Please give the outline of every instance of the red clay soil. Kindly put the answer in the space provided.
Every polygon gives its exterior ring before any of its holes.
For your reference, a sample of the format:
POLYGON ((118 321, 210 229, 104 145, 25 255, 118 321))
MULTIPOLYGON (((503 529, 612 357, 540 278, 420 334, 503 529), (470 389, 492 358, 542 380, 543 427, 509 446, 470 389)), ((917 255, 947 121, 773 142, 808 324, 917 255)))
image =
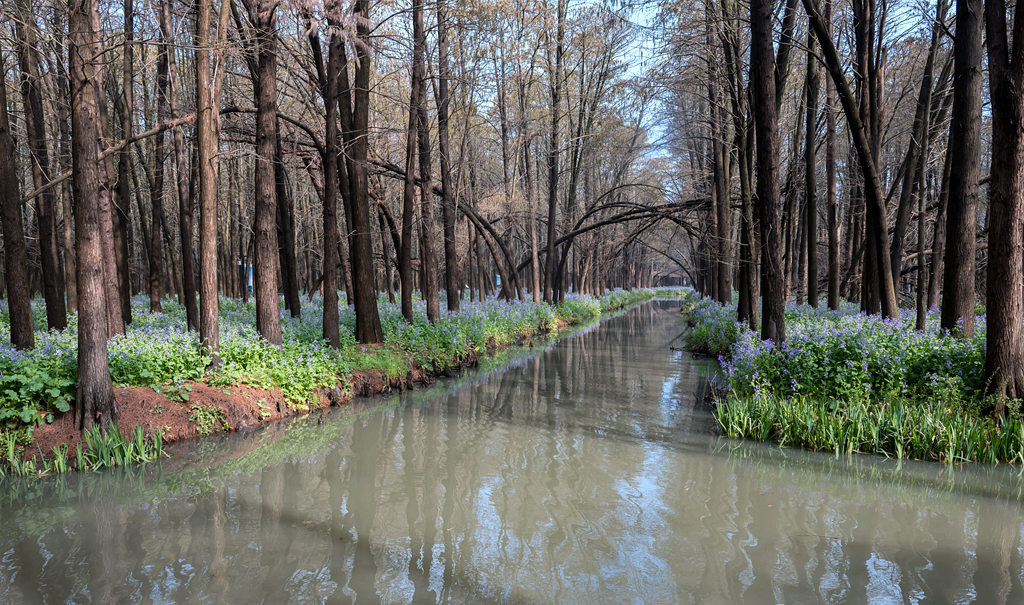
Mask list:
MULTIPOLYGON (((224 430, 234 431, 316 411, 331 406, 342 405, 355 396, 369 396, 397 390, 402 391, 432 384, 438 375, 412 364, 404 377, 390 378, 381 370, 354 370, 350 377, 351 392, 346 392, 342 384, 317 391, 308 403, 308 409, 299 409, 288 403, 279 389, 267 390, 241 385, 214 387, 202 382, 190 382, 189 401, 175 401, 149 387, 115 387, 115 401, 119 416, 118 425, 123 434, 133 433, 137 427, 142 427, 146 437, 161 431, 163 444, 201 436, 198 424, 189 419, 194 404, 205 408, 216 407, 223 411, 224 430)), ((69 454, 82 442, 81 432, 75 429, 73 409, 55 419, 51 424, 39 426, 33 433, 34 443, 25 451, 26 456, 38 455, 51 456, 54 447, 67 443, 69 454)), ((453 376, 465 369, 479 364, 479 357, 474 355, 453 363, 442 374, 446 376, 453 376)), ((522 336, 508 347, 529 344, 536 334, 522 336)), ((493 339, 487 343, 488 355, 507 346, 497 346, 493 339)), ((570 323, 560 318, 559 330, 570 323)))
MULTIPOLYGON (((147 437, 160 431, 164 443, 200 436, 199 425, 189 419, 194 405, 219 408, 224 414, 225 430, 237 430, 311 412, 334 405, 346 403, 353 396, 368 396, 396 390, 404 390, 432 384, 434 376, 425 370, 412 368, 404 378, 390 379, 381 371, 354 371, 351 376, 352 393, 346 393, 340 384, 332 389, 322 389, 315 393, 307 410, 301 410, 288 403, 279 389, 268 390, 239 385, 217 388, 201 382, 190 382, 189 400, 184 402, 175 401, 149 387, 115 387, 115 401, 119 416, 118 426, 125 435, 141 426, 147 437)), ((62 415, 50 424, 40 426, 33 433, 34 442, 25 455, 41 452, 48 457, 55 447, 66 443, 72 453, 82 441, 80 432, 75 428, 73 410, 62 415)), ((459 369, 476 364, 477 359, 471 359, 460 365, 459 369)))

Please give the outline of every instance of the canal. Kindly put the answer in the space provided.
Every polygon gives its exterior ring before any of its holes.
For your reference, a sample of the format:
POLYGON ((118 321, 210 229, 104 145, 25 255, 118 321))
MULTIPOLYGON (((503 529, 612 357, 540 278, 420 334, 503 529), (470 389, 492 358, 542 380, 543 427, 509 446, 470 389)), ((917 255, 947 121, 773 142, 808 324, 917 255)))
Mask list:
POLYGON ((718 438, 705 400, 717 363, 684 352, 679 302, 655 301, 537 347, 504 352, 478 370, 420 391, 362 400, 326 413, 243 433, 173 446, 171 459, 136 469, 26 481, 0 479, 0 603, 305 603, 502 602, 516 603, 835 602, 1024 602, 1024 478, 1012 467, 949 466, 800 451, 718 438))

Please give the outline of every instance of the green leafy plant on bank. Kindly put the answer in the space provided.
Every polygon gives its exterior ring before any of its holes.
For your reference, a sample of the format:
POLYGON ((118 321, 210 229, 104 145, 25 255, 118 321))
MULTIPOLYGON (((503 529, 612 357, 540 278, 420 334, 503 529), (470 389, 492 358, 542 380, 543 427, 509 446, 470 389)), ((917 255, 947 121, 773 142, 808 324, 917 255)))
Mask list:
POLYGON ((205 406, 197 404, 193 404, 190 409, 189 421, 194 422, 200 435, 211 435, 215 429, 228 430, 229 428, 227 424, 224 409, 214 406, 205 406))
MULTIPOLYGON (((611 290, 599 296, 570 294, 558 305, 502 300, 462 301, 462 311, 428 323, 421 300, 414 305, 414 322, 406 322, 397 304, 378 303, 386 341, 380 345, 364 346, 354 339, 355 316, 351 307, 341 307, 341 349, 333 349, 322 339, 322 298, 317 294, 305 301, 300 317, 282 314, 283 346, 271 346, 255 332, 255 302, 220 297, 221 367, 213 373, 206 370, 210 360, 201 347, 196 333, 187 329, 184 307, 169 298, 162 302, 163 312, 148 313, 148 296, 132 298, 134 322, 108 342, 111 377, 117 387, 148 387, 176 402, 189 403, 194 382, 203 382, 222 389, 238 384, 280 390, 290 408, 307 410, 320 389, 338 387, 350 393, 352 372, 362 370, 380 371, 390 378, 403 377, 413 365, 440 373, 475 361, 496 348, 531 342, 537 335, 553 332, 563 325, 583 323, 605 313, 654 298, 688 296, 684 289, 611 290)), ((54 472, 54 465, 64 464, 77 453, 24 456, 35 428, 70 410, 77 370, 77 317, 71 313, 67 330, 36 332, 36 348, 17 352, 4 337, 0 342, 0 445, 10 445, 13 451, 0 462, 4 474, 29 475, 54 472)), ((223 427, 225 420, 217 412, 191 406, 191 417, 208 433, 223 427)), ((31 301, 37 326, 45 326, 45 306, 41 299, 31 301)), ((5 301, 0 300, 0 336, 10 331, 5 301)), ((82 452, 85 469, 93 464, 88 443, 82 452)), ((106 441, 94 436, 94 448, 102 449, 106 441)), ((111 459, 98 453, 96 460, 111 459)))
POLYGON ((146 436, 141 426, 125 436, 116 425, 94 426, 83 432, 83 444, 77 445, 72 462, 67 443, 56 446, 47 457, 40 451, 33 452, 24 437, 14 432, 0 432, 0 477, 10 476, 29 477, 63 473, 72 470, 91 471, 152 461, 163 456, 162 434, 155 430, 151 436, 146 436))
POLYGON ((955 463, 967 461, 1024 463, 1024 442, 1019 405, 1011 405, 1011 412, 1000 426, 986 414, 992 402, 984 397, 984 379, 985 319, 979 316, 972 339, 960 339, 940 329, 937 312, 930 313, 924 330, 915 330, 914 310, 902 310, 897 318, 888 320, 860 313, 856 306, 847 304, 837 311, 790 304, 786 309, 787 340, 781 345, 761 340, 756 332, 735 321, 735 306, 703 301, 688 315, 693 327, 688 339, 693 348, 719 354, 727 393, 717 404, 718 423, 725 435, 843 453, 863 453, 955 463))
POLYGON ((999 427, 993 420, 946 406, 900 400, 869 402, 816 401, 805 397, 783 399, 765 394, 743 395, 733 393, 718 402, 717 421, 725 436, 775 442, 785 446, 796 446, 842 454, 865 453, 901 458, 957 463, 973 461, 986 463, 1009 462, 1019 464, 1024 463, 1024 421, 1019 414, 1009 415, 999 427))

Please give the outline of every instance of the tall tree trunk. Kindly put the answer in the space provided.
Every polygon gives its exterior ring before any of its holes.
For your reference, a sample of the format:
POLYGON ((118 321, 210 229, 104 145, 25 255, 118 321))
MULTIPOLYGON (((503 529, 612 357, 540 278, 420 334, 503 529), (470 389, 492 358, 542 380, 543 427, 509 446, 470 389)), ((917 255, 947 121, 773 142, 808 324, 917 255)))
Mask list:
MULTIPOLYGON (((927 318, 927 278, 926 239, 926 196, 924 191, 920 190, 917 195, 918 209, 917 257, 916 312, 916 319, 915 328, 920 331, 924 331, 927 318)), ((918 169, 921 173, 920 180, 924 183, 927 161, 927 150, 920 155, 918 169)))
MULTIPOLYGON (((106 298, 107 328, 109 335, 123 334, 125 330, 125 319, 123 314, 121 290, 122 277, 119 271, 118 260, 118 242, 114 215, 118 202, 114 198, 118 195, 116 185, 113 181, 113 170, 107 159, 101 159, 97 174, 100 180, 98 207, 100 221, 103 270, 106 298)), ((98 158, 104 144, 106 126, 109 122, 105 95, 101 93, 104 80, 104 50, 100 34, 101 28, 98 9, 89 16, 92 20, 91 31, 96 33, 93 38, 92 57, 95 62, 90 69, 91 75, 95 78, 96 102, 98 114, 96 125, 97 137, 95 141, 98 158)))
MULTIPOLYGON (((59 99, 56 104, 56 115, 59 137, 58 144, 57 165, 62 173, 71 172, 71 138, 70 123, 71 119, 70 94, 70 79, 67 62, 55 57, 56 91, 59 99)), ((66 289, 66 308, 73 313, 77 311, 77 285, 75 264, 75 245, 73 227, 73 213, 71 209, 71 197, 72 186, 71 179, 65 179, 61 185, 62 234, 63 240, 63 266, 66 289)), ((63 7, 52 7, 50 23, 53 30, 62 33, 66 32, 64 19, 67 14, 63 7)), ((56 36, 55 52, 59 55, 67 56, 67 36, 56 36)))
POLYGON ((894 224, 891 244, 890 261, 893 273, 897 280, 902 271, 902 261, 905 235, 909 226, 915 200, 913 194, 921 189, 922 183, 917 179, 924 178, 924 174, 918 171, 919 159, 927 146, 930 133, 930 116, 932 109, 932 95, 935 61, 941 39, 941 24, 945 22, 945 0, 939 2, 932 30, 932 35, 920 87, 910 141, 904 162, 904 176, 894 224))
POLYGON ((389 303, 394 304, 396 301, 394 290, 393 255, 388 235, 388 228, 385 221, 384 213, 380 205, 378 205, 378 220, 381 232, 382 255, 384 275, 385 289, 387 293, 389 303))
POLYGON ((2 227, 5 276, 12 343, 19 350, 31 349, 34 345, 34 329, 28 281, 28 272, 18 172, 15 164, 16 150, 11 133, 7 107, 6 84, 6 67, 0 54, 0 198, 2 205, 2 227))
POLYGON ((1007 9, 1005 0, 987 0, 985 7, 986 37, 990 78, 989 84, 993 123, 997 125, 992 134, 992 155, 990 195, 988 276, 986 280, 987 298, 987 330, 985 376, 989 391, 997 396, 994 413, 999 420, 1005 413, 1006 400, 1024 397, 1024 345, 1021 322, 1024 311, 1024 182, 1024 84, 1024 3, 1019 2, 1014 6, 1012 48, 1008 39, 1007 9))
MULTIPOLYGON (((183 302, 185 307, 187 324, 191 330, 199 330, 200 326, 199 311, 197 307, 193 243, 192 215, 193 207, 190 188, 190 170, 185 158, 184 139, 183 129, 179 126, 172 130, 172 141, 174 157, 175 182, 178 200, 179 232, 181 255, 181 274, 183 302)), ((160 0, 160 21, 161 39, 169 46, 173 47, 174 33, 172 18, 172 0, 160 0)), ((175 52, 168 52, 168 70, 171 75, 168 81, 167 101, 169 114, 174 116, 175 106, 175 52)))
POLYGON ((537 192, 531 168, 532 162, 530 151, 533 142, 527 140, 523 146, 523 158, 524 186, 528 200, 529 213, 528 224, 530 240, 530 259, 532 296, 533 302, 538 303, 542 301, 542 295, 537 227, 536 222, 536 214, 537 192))
POLYGON ((758 329, 760 320, 758 311, 759 279, 758 257, 760 248, 753 202, 752 163, 754 152, 754 138, 750 132, 752 121, 748 109, 748 89, 744 86, 742 62, 740 48, 740 27, 741 17, 738 3, 724 0, 722 4, 723 22, 727 25, 719 30, 722 38, 726 64, 726 73, 729 78, 729 97, 733 117, 734 133, 733 142, 738 170, 741 204, 739 252, 737 320, 750 326, 754 330, 758 329))
MULTIPOLYGON (((126 324, 132 323, 131 297, 132 289, 131 281, 129 244, 131 237, 130 206, 132 193, 130 177, 131 171, 131 145, 125 145, 118 155, 117 172, 118 203, 113 210, 114 227, 118 268, 122 314, 126 324)), ((124 43, 122 69, 122 87, 121 138, 127 140, 132 136, 134 129, 133 123, 134 101, 133 41, 134 31, 134 13, 133 0, 123 0, 124 33, 125 37, 124 43)))
MULTIPOLYGON (((711 134, 712 184, 715 202, 715 238, 716 244, 715 257, 717 282, 715 286, 718 302, 729 303, 732 299, 732 261, 731 256, 732 240, 732 217, 731 202, 728 185, 729 161, 725 140, 727 132, 724 110, 721 106, 717 51, 708 57, 709 73, 709 81, 708 85, 711 134)), ((706 41, 709 49, 713 49, 712 23, 718 18, 710 5, 706 12, 706 41)))
POLYGON ((751 34, 751 82, 756 141, 757 169, 756 202, 761 233, 761 241, 762 339, 782 343, 785 339, 785 279, 782 266, 782 250, 778 169, 778 141, 775 97, 776 91, 774 75, 776 66, 772 30, 772 3, 768 0, 751 0, 750 10, 751 34))
POLYGON ((277 134, 276 122, 277 102, 276 80, 277 76, 276 5, 275 0, 252 0, 249 5, 250 17, 255 27, 257 43, 257 72, 256 103, 257 107, 255 187, 255 260, 254 264, 256 313, 257 328, 262 337, 275 346, 282 344, 282 339, 278 301, 277 264, 278 249, 277 238, 277 207, 274 163, 277 134))
MULTIPOLYGON (((339 250, 338 213, 338 160, 340 135, 338 127, 338 112, 336 100, 339 93, 340 61, 339 51, 341 42, 333 39, 333 35, 329 44, 328 59, 324 85, 322 91, 326 111, 325 152, 323 159, 324 187, 323 212, 323 262, 322 266, 323 284, 323 301, 324 307, 322 328, 323 338, 334 348, 340 348, 339 304, 338 295, 338 260, 339 250)), ((312 39, 311 44, 315 43, 315 52, 319 52, 320 42, 312 39)))
POLYGON ((107 344, 108 333, 105 286, 103 276, 104 269, 99 207, 100 161, 98 157, 98 96, 102 93, 94 73, 98 33, 93 27, 93 16, 98 14, 98 0, 73 0, 69 5, 69 57, 71 86, 73 182, 75 204, 78 298, 79 310, 77 344, 76 424, 84 429, 96 422, 117 422, 117 413, 109 368, 107 344))
POLYGON ((422 296, 425 303, 428 320, 432 323, 440 319, 436 257, 434 250, 434 226, 435 222, 433 210, 429 126, 427 111, 425 62, 427 41, 423 21, 423 0, 413 0, 414 62, 413 60, 414 85, 420 89, 416 97, 417 103, 414 108, 417 118, 418 161, 419 165, 419 184, 421 207, 420 234, 420 262, 422 277, 422 296))
POLYGON ((946 152, 941 179, 941 185, 933 232, 931 262, 929 278, 928 309, 939 308, 942 283, 944 273, 943 262, 945 247, 946 222, 945 218, 948 205, 950 173, 952 166, 952 154, 946 152))
MULTIPOLYGON (((828 263, 828 307, 832 310, 839 310, 840 301, 841 258, 837 190, 836 144, 836 114, 835 109, 836 94, 834 82, 829 77, 826 87, 826 184, 828 263)), ((832 31, 832 0, 826 0, 825 15, 826 27, 830 36, 832 31)))
POLYGON ((417 73, 414 65, 411 77, 409 113, 406 136, 406 154, 402 212, 401 243, 399 255, 399 272, 401 284, 401 311, 406 320, 411 323, 413 319, 413 308, 412 301, 414 286, 412 266, 413 228, 415 209, 416 185, 415 180, 417 145, 418 119, 416 108, 418 104, 419 88, 417 84, 417 73))
POLYGON ((982 56, 983 0, 956 0, 956 34, 953 45, 954 62, 952 119, 949 149, 954 168, 950 173, 950 191, 947 212, 947 239, 944 263, 943 293, 941 311, 941 327, 968 337, 974 334, 974 324, 977 210, 980 170, 982 97, 982 56))
POLYGON ((350 253, 353 271, 354 308, 356 319, 356 339, 362 343, 376 343, 384 340, 376 300, 373 277, 373 247, 369 208, 367 167, 368 153, 369 98, 371 60, 370 17, 368 0, 356 0, 355 7, 359 43, 356 47, 357 60, 352 91, 351 120, 348 138, 352 168, 349 172, 351 215, 350 253))
POLYGON ((437 16, 438 64, 436 101, 438 118, 439 161, 443 218, 443 238, 445 265, 445 281, 447 310, 451 313, 459 312, 460 280, 455 237, 456 219, 456 206, 452 187, 449 131, 449 105, 450 105, 447 7, 445 0, 437 0, 436 12, 437 16))
MULTIPOLYGON (((197 99, 197 121, 196 128, 200 215, 200 339, 211 358, 210 367, 220 367, 219 339, 219 312, 217 258, 217 147, 215 105, 210 73, 210 29, 211 13, 210 0, 198 0, 196 6, 195 62, 197 99)), ((187 249, 183 231, 182 254, 191 254, 191 232, 188 233, 187 249)), ((266 194, 266 190, 257 190, 257 209, 263 202, 260 194, 266 194)), ((269 195, 273 195, 273 178, 271 173, 269 195)), ((269 156, 264 156, 267 162, 272 155, 272 141, 269 156)))
POLYGON ((808 304, 816 309, 818 305, 818 266, 817 243, 817 220, 818 214, 816 156, 817 114, 820 78, 815 54, 813 32, 808 31, 808 42, 806 83, 805 166, 805 207, 804 236, 806 246, 807 270, 806 288, 808 304))
MULTIPOLYGON (((165 172, 164 168, 165 152, 164 133, 156 134, 153 145, 153 175, 150 192, 151 212, 151 228, 149 246, 149 284, 150 312, 161 312, 161 274, 164 266, 163 253, 163 212, 165 172)), ((160 44, 157 54, 156 87, 157 122, 162 123, 170 118, 169 91, 169 56, 173 49, 170 40, 161 37, 160 44)), ((164 10, 164 4, 168 4, 170 0, 161 1, 160 11, 164 10)))
POLYGON ((559 134, 561 111, 562 76, 567 0, 557 0, 557 28, 554 55, 554 64, 552 65, 551 49, 549 44, 548 53, 549 70, 551 74, 550 91, 551 104, 550 109, 551 114, 548 153, 548 216, 544 287, 544 300, 551 303, 554 290, 556 218, 558 197, 559 165, 559 134))
POLYGON ((285 169, 279 133, 275 145, 275 159, 274 164, 277 205, 277 231, 279 260, 286 307, 289 311, 292 317, 299 317, 301 313, 298 279, 298 265, 296 255, 296 244, 294 206, 285 169))
MULTIPOLYGON (((825 65, 835 85, 849 125, 854 146, 864 179, 866 230, 866 245, 872 248, 871 254, 874 259, 875 279, 882 314, 887 318, 896 318, 898 309, 890 262, 885 262, 889 251, 885 200, 876 163, 877 151, 874 147, 879 138, 871 138, 868 129, 873 127, 873 123, 862 120, 858 104, 846 78, 843 67, 817 4, 816 0, 802 0, 825 60, 825 65)), ((878 114, 869 107, 867 113, 872 121, 878 121, 878 114)), ((868 87, 872 88, 874 78, 869 77, 868 87)), ((869 91, 864 94, 873 94, 869 91)))
MULTIPOLYGON (((31 0, 20 0, 19 5, 20 18, 15 25, 18 41, 18 53, 21 72, 21 92, 23 100, 27 141, 31 159, 33 186, 39 191, 51 178, 38 59, 38 42, 35 29, 35 19, 31 0)), ((39 231, 39 242, 44 296, 46 307, 48 329, 63 330, 67 324, 67 314, 64 296, 64 282, 60 263, 54 207, 53 188, 48 188, 36 197, 36 212, 39 231)))

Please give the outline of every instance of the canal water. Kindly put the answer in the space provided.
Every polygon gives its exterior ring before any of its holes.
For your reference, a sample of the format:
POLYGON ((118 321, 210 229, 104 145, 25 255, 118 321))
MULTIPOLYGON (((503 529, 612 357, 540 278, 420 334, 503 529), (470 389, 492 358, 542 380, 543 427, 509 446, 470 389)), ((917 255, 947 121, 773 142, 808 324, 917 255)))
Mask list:
POLYGON ((0 603, 398 603, 411 602, 606 603, 1023 602, 1024 565, 1024 478, 1012 467, 953 467, 790 450, 714 437, 714 420, 703 402, 716 364, 683 352, 679 304, 658 300, 531 350, 507 351, 477 371, 426 390, 372 399, 286 424, 174 447, 172 459, 126 471, 67 476, 32 482, 0 480, 0 603))

